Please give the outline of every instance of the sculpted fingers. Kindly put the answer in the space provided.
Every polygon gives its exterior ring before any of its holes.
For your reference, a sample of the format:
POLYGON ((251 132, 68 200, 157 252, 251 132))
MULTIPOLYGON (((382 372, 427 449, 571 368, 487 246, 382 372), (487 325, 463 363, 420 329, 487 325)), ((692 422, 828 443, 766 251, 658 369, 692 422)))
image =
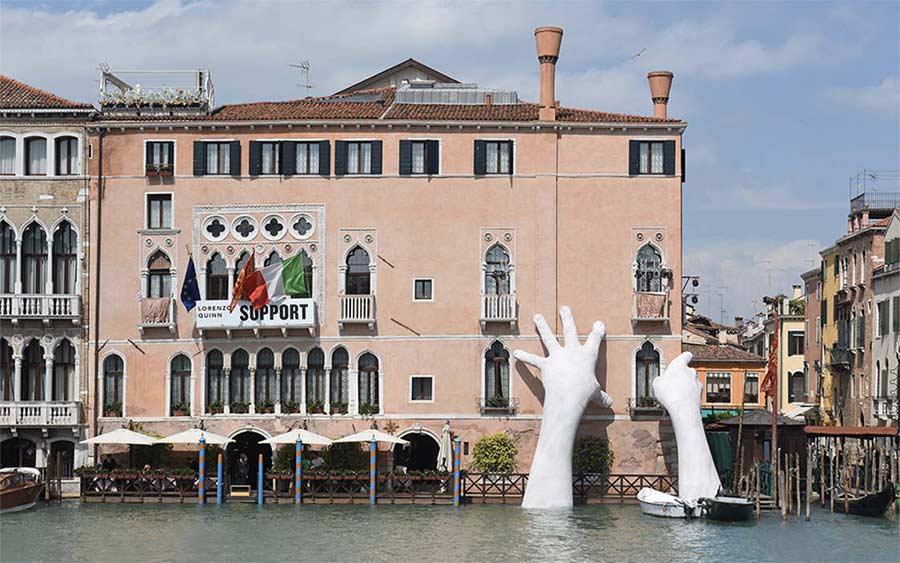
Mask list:
POLYGON ((559 315, 562 323, 564 338, 564 345, 567 347, 575 347, 579 342, 577 332, 571 309, 567 306, 560 307, 559 315))
POLYGON ((590 400, 599 405, 603 407, 611 407, 613 404, 613 400, 611 396, 598 387, 596 391, 591 396, 590 400))
POLYGON ((670 362, 665 371, 667 374, 670 370, 674 373, 690 369, 689 364, 692 358, 692 354, 689 352, 684 352, 670 362))
POLYGON ((560 347, 556 337, 551 330, 547 323, 546 319, 540 314, 536 314, 534 317, 534 324, 549 354, 560 347))
POLYGON ((546 361, 546 358, 538 356, 534 354, 520 350, 516 350, 512 353, 518 361, 523 362, 538 369, 542 369, 546 361))
POLYGON ((597 354, 602 340, 605 336, 606 331, 604 323, 596 321, 593 326, 592 330, 588 337, 584 347, 586 350, 593 354, 597 354))

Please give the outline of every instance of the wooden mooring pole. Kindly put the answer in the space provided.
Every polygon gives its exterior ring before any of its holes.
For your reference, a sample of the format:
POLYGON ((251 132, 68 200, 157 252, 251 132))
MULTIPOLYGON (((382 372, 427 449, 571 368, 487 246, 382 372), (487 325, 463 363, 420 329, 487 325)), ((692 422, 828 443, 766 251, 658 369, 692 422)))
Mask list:
POLYGON ((812 481, 813 475, 812 466, 815 459, 815 451, 810 450, 807 454, 806 481, 806 501, 805 512, 806 522, 810 521, 810 508, 812 489, 812 481))

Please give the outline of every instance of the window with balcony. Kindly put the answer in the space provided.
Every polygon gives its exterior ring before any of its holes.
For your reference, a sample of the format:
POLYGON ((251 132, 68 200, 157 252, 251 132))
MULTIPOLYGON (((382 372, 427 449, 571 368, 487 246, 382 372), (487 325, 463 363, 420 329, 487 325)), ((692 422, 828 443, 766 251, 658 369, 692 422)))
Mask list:
POLYGON ((15 234, 11 226, 6 221, 0 221, 0 294, 14 294, 16 273, 16 245, 15 234))
POLYGON ((314 283, 313 268, 313 261, 304 250, 300 250, 300 259, 303 267, 305 287, 306 291, 296 294, 292 294, 289 296, 296 298, 311 298, 313 294, 314 283))
POLYGON ((499 244, 495 244, 487 250, 486 256, 485 281, 484 280, 485 293, 489 295, 504 295, 510 293, 510 258, 509 254, 505 248, 499 244))
POLYGON ((147 219, 147 229, 171 229, 173 224, 172 221, 172 194, 147 194, 146 199, 147 211, 146 215, 147 219))
POLYGON ((47 175, 47 140, 39 137, 33 137, 25 140, 25 175, 47 175))
POLYGON ((148 259, 148 272, 146 292, 146 297, 152 299, 169 298, 171 295, 171 263, 168 257, 161 251, 157 251, 148 259))
POLYGON ((345 292, 349 295, 368 295, 371 291, 371 283, 370 260, 368 252, 361 247, 357 246, 348 253, 346 261, 346 279, 345 292))
POLYGON ((401 140, 399 147, 399 175, 426 174, 439 174, 439 147, 440 143, 436 140, 401 140))
POLYGON ((12 137, 0 137, 0 175, 15 175, 16 171, 16 139, 12 137))
POLYGON ((250 390, 249 355, 244 349, 238 349, 231 354, 231 366, 229 387, 232 414, 238 413, 239 414, 248 412, 250 400, 250 390))
POLYGON ((54 351, 54 355, 52 389, 52 400, 57 401, 67 401, 74 400, 75 366, 75 348, 66 338, 59 342, 54 351))
POLYGON ((61 137, 56 139, 55 143, 56 153, 56 174, 61 176, 70 175, 77 175, 80 171, 80 161, 78 147, 78 139, 74 137, 61 137))
POLYGON ((170 413, 174 416, 187 416, 191 414, 191 387, 190 383, 192 370, 190 358, 184 354, 177 354, 170 362, 169 374, 170 378, 170 413))
POLYGON ((758 404, 759 400, 759 373, 745 373, 744 403, 758 404))
POLYGON ((103 393, 103 410, 104 416, 112 416, 116 417, 123 416, 124 392, 124 363, 122 358, 115 354, 111 354, 104 359, 103 364, 103 380, 104 384, 103 393))
POLYGON ((30 401, 39 401, 45 399, 44 392, 44 376, 46 364, 42 347, 37 339, 33 339, 24 347, 21 372, 21 400, 30 401))
POLYGON ((207 262, 206 267, 206 299, 211 300, 229 300, 229 282, 226 262, 217 251, 207 262))
POLYGON ((206 357, 206 402, 208 413, 222 412, 224 406, 226 387, 227 383, 225 379, 223 354, 218 350, 211 350, 206 357))
POLYGON ((26 228, 22 238, 22 265, 21 276, 22 292, 26 294, 41 294, 45 292, 47 271, 47 237, 43 228, 35 222, 26 228))
POLYGON ((295 348, 288 348, 282 352, 282 387, 281 392, 282 414, 291 414, 299 412, 299 407, 301 402, 301 392, 302 386, 300 360, 300 354, 295 348))
POLYGON ((476 176, 489 175, 511 175, 514 171, 514 149, 512 140, 498 140, 494 141, 482 140, 474 140, 474 173, 476 176))
POLYGON ((15 366, 13 358, 12 348, 4 338, 0 338, 0 395, 3 401, 10 401, 15 400, 14 395, 14 382, 15 366))
POLYGON ((376 414, 380 412, 379 384, 379 362, 376 356, 368 352, 359 357, 358 363, 358 376, 359 410, 360 414, 376 414))
POLYGON ((433 392, 434 382, 432 376, 412 376, 410 382, 410 402, 433 402, 433 392))
POLYGON ((271 349, 267 348, 263 348, 257 353, 256 360, 256 378, 255 403, 257 407, 257 412, 274 412, 274 407, 276 396, 277 383, 275 370, 274 355, 271 349))
POLYGON ((76 293, 76 282, 78 274, 78 253, 77 234, 69 221, 62 221, 54 234, 53 247, 53 293, 58 294, 64 294, 71 295, 76 293))
POLYGON ((731 402, 731 372, 707 372, 706 377, 706 403, 724 403, 726 404, 731 402))
POLYGON ((306 399, 307 413, 323 413, 325 400, 325 355, 321 348, 316 347, 309 351, 307 358, 306 383, 306 399))
POLYGON ((147 176, 171 176, 174 172, 174 163, 175 159, 174 146, 174 142, 170 141, 148 141, 145 146, 146 151, 145 160, 145 172, 147 176))
POLYGON ((636 373, 635 388, 636 392, 635 403, 635 407, 642 408, 650 408, 658 406, 653 394, 652 382, 659 376, 660 366, 660 355, 651 341, 646 341, 636 353, 635 358, 636 373))
POLYGON ((485 353, 484 360, 484 396, 486 409, 508 409, 510 405, 510 375, 509 352, 500 341, 494 341, 485 353))
POLYGON ((658 292, 663 291, 664 287, 662 273, 663 271, 661 254, 657 248, 650 244, 646 244, 637 252, 635 268, 636 288, 638 292, 658 292))
POLYGON ((347 412, 347 405, 349 401, 349 354, 345 348, 339 347, 332 352, 332 357, 330 373, 330 404, 333 411, 336 407, 342 414, 347 412))

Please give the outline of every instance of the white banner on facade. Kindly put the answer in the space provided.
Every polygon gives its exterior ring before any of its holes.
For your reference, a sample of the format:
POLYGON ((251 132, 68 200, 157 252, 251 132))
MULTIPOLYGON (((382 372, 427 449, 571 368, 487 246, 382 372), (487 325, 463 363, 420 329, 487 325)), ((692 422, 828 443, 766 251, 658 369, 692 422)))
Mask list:
POLYGON ((315 305, 313 299, 288 298, 277 304, 266 305, 258 310, 254 310, 248 301, 240 301, 233 311, 229 312, 229 301, 198 300, 195 312, 195 326, 200 330, 217 329, 294 328, 309 328, 315 325, 315 305))

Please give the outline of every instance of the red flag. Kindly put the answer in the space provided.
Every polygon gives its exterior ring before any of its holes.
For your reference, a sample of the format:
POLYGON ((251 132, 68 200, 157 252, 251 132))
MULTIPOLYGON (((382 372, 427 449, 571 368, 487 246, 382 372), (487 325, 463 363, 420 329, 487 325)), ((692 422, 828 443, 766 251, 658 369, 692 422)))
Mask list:
POLYGON ((232 312, 240 300, 250 300, 249 281, 256 271, 255 266, 255 260, 252 254, 239 273, 234 285, 233 292, 233 297, 228 310, 232 312))
POLYGON ((774 317, 774 327, 773 336, 770 343, 770 349, 767 370, 762 385, 763 392, 770 397, 774 395, 774 391, 778 367, 778 344, 779 326, 777 312, 774 317))

